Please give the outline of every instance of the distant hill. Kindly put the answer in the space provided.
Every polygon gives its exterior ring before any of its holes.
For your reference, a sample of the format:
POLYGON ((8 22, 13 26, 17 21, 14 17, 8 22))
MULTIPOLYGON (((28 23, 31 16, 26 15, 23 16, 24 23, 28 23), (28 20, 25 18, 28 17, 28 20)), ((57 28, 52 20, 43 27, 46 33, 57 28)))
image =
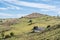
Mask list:
POLYGON ((39 17, 48 16, 43 14, 37 13, 33 13, 31 14, 30 14, 24 17, 29 18, 35 18, 39 17))

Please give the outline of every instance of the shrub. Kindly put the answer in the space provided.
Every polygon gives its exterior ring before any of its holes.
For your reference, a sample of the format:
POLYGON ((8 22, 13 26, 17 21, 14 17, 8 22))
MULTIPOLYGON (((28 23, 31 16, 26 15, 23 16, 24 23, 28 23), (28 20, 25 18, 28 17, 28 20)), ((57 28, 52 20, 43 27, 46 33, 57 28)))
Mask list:
POLYGON ((34 31, 34 29, 38 29, 38 26, 34 26, 33 29, 34 31))
POLYGON ((59 40, 58 38, 57 40, 59 40))
POLYGON ((32 24, 32 20, 29 20, 30 25, 29 23, 30 26, 32 24))
POLYGON ((49 40, 48 38, 47 40, 49 40))
POLYGON ((48 25, 47 28, 50 28, 50 25, 48 25))
POLYGON ((9 35, 5 35, 5 39, 8 38, 12 37, 9 35))
POLYGON ((35 26, 32 28, 32 32, 30 33, 35 33, 35 30, 39 29, 38 28, 38 26, 35 26))
POLYGON ((58 23, 57 28, 60 28, 60 24, 59 25, 58 23))
POLYGON ((14 33, 12 32, 11 31, 10 36, 14 36, 14 33))

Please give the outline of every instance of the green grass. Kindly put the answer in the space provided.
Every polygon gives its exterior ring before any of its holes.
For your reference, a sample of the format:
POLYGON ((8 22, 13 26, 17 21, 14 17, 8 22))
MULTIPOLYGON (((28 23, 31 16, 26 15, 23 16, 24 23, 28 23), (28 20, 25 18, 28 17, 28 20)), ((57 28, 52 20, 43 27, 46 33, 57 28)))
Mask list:
POLYGON ((25 18, 19 19, 19 23, 11 26, 12 27, 14 28, 10 31, 12 31, 16 33, 16 34, 19 33, 19 34, 22 33, 26 32, 30 32, 33 27, 35 26, 46 27, 48 25, 52 25, 50 26, 60 23, 60 20, 55 19, 51 17, 50 17, 47 19, 46 17, 42 17, 40 18, 34 18, 32 19, 33 23, 32 25, 28 25, 29 23, 28 24, 29 19, 27 18, 25 18), (47 20, 47 21, 46 22, 46 20, 47 20))
POLYGON ((34 26, 39 26, 39 27, 47 27, 47 25, 50 25, 52 26, 56 24, 59 24, 60 23, 60 19, 58 19, 53 17, 45 16, 45 17, 40 17, 40 18, 33 18, 33 19, 31 19, 33 24, 29 25, 28 21, 30 20, 29 18, 22 18, 22 19, 18 19, 19 20, 19 23, 12 25, 10 27, 12 27, 12 29, 10 31, 5 32, 5 35, 10 33, 10 32, 14 32, 15 35, 19 35, 17 37, 13 37, 5 40, 40 40, 45 38, 45 40, 47 39, 50 39, 53 40, 56 36, 58 36, 60 33, 58 33, 60 31, 60 29, 57 29, 52 31, 48 31, 48 32, 41 34, 40 33, 32 33, 30 34, 29 32, 31 32, 32 31, 32 29, 34 26), (55 34, 57 34, 55 35, 55 34), (47 17, 48 17, 48 18, 47 17), (29 34, 28 33, 29 33, 29 34))

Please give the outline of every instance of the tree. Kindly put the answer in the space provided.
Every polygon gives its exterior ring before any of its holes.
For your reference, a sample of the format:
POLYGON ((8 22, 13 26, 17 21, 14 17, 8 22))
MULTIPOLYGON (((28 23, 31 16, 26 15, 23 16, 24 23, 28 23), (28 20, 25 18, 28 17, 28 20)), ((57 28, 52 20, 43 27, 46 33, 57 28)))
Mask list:
POLYGON ((12 32, 11 31, 10 36, 14 36, 14 33, 12 32))
POLYGON ((47 28, 50 28, 50 25, 48 25, 47 28))
POLYGON ((36 29, 37 31, 38 27, 39 26, 34 26, 32 30, 33 30, 32 33, 34 33, 36 29))
POLYGON ((60 24, 59 25, 58 23, 57 28, 60 28, 60 24))
POLYGON ((34 26, 33 29, 34 31, 36 29, 37 31, 38 27, 39 26, 34 26))
POLYGON ((5 35, 5 39, 8 38, 12 37, 9 35, 5 35))
POLYGON ((50 39, 45 39, 48 40, 50 39))
POLYGON ((3 22, 1 19, 0 22, 3 22))
POLYGON ((29 20, 30 26, 32 24, 32 20, 29 20))

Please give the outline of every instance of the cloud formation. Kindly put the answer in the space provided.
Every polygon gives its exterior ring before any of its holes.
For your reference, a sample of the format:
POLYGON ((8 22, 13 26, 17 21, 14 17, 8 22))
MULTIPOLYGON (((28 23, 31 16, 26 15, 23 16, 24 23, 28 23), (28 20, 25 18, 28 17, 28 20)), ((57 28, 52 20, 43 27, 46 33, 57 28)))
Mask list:
POLYGON ((22 8, 14 6, 9 6, 11 7, 2 7, 4 8, 0 7, 0 10, 7 10, 11 9, 14 10, 18 10, 22 9, 22 8))
POLYGON ((0 10, 7 10, 7 8, 0 8, 0 10))
MULTIPOLYGON (((9 1, 5 0, 4 1, 17 5, 25 6, 30 7, 37 8, 41 8, 45 10, 46 9, 48 11, 53 11, 59 13, 60 13, 59 9, 60 11, 60 8, 59 8, 56 6, 46 4, 38 3, 34 3, 21 1, 15 0, 7 0, 9 1)), ((51 0, 41 0, 44 1, 53 1, 51 0)))
POLYGON ((24 6, 37 8, 42 8, 52 10, 56 8, 56 6, 48 5, 47 4, 35 3, 27 2, 15 0, 9 0, 11 1, 4 0, 4 1, 14 4, 24 6))
MULTIPOLYGON (((24 14, 8 14, 8 13, 0 13, 0 16, 2 16, 2 18, 6 18, 7 17, 7 18, 11 18, 12 17, 12 18, 20 18, 22 16, 28 15, 26 14, 24 15, 24 14)), ((0 18, 1 18, 1 17, 0 18)))
MULTIPOLYGON (((0 10, 2 10, 2 13, 0 12, 0 15, 2 15, 2 16, 6 16, 6 17, 20 17, 28 14, 28 13, 31 13, 36 11, 36 12, 42 12, 42 13, 45 13, 48 14, 48 13, 51 13, 52 16, 53 14, 60 14, 60 6, 59 5, 57 6, 57 4, 52 4, 50 1, 52 1, 54 3, 52 0, 33 0, 33 1, 31 0, 30 2, 29 1, 21 1, 21 0, 0 0, 0 2, 1 2, 7 5, 7 7, 0 7, 0 10), (42 2, 42 3, 39 3, 38 1, 42 2), (36 3, 35 1, 37 1, 36 3), (8 10, 9 12, 7 12, 8 10), (23 10, 20 10, 23 9, 23 10), (48 3, 48 2, 50 2, 48 3), (27 12, 29 12, 27 13, 27 12), (21 14, 21 13, 23 13, 21 14), (24 13, 26 13, 24 14, 24 13), (52 14, 52 13, 54 13, 52 14), (32 2, 31 1, 32 1, 32 2), (34 1, 34 2, 33 1, 34 1), (44 3, 43 3, 44 2, 44 3), (47 2, 47 3, 46 2, 47 2), (49 4, 50 3, 50 4, 49 4), (6 11, 6 12, 5 11, 6 11), (8 15, 8 16, 7 16, 8 15)), ((60 1, 57 1, 57 3, 60 1)), ((55 1, 56 2, 56 1, 55 1)))
POLYGON ((12 14, 4 13, 0 13, 0 16, 14 16, 12 14))

